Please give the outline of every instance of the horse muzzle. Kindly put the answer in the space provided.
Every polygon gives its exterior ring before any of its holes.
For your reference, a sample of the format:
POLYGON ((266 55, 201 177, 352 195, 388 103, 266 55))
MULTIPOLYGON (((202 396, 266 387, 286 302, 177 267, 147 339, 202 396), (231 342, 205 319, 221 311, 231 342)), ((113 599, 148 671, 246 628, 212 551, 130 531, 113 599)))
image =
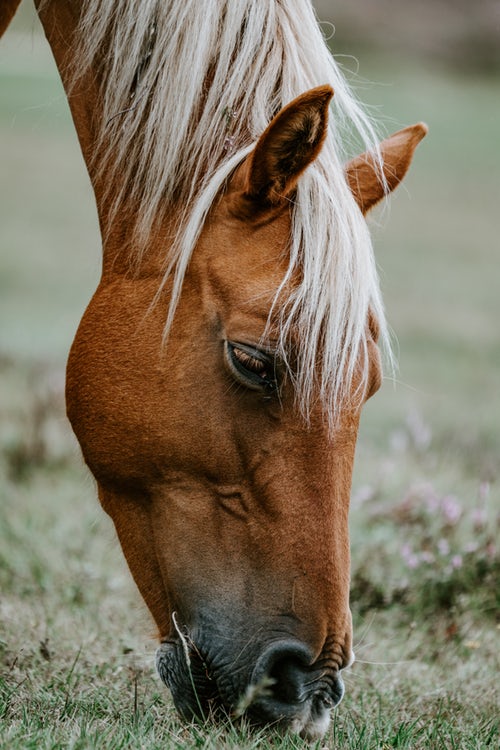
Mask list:
POLYGON ((227 651, 219 660, 205 656, 199 648, 183 639, 164 642, 157 651, 156 663, 159 675, 171 691, 176 708, 185 719, 206 719, 221 714, 235 718, 245 716, 252 724, 271 727, 299 734, 307 740, 315 740, 324 736, 330 721, 330 712, 342 699, 344 689, 339 669, 324 656, 314 661, 307 646, 294 639, 283 639, 267 645, 255 659, 233 659, 227 651))

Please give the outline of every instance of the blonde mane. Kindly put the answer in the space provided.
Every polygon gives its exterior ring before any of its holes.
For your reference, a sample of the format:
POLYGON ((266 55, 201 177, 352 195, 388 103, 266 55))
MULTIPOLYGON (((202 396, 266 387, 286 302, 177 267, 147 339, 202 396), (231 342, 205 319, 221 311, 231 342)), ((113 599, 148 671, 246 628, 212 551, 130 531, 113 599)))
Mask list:
POLYGON ((128 204, 139 206, 132 245, 137 259, 153 229, 174 203, 187 206, 174 238, 166 250, 166 277, 174 277, 174 290, 165 330, 168 334, 191 254, 212 204, 235 166, 242 160, 279 109, 307 89, 329 82, 335 91, 327 140, 320 156, 301 178, 291 214, 290 265, 282 286, 299 270, 301 282, 280 312, 279 354, 287 361, 291 329, 299 332, 300 348, 294 377, 299 406, 306 417, 315 398, 320 398, 332 424, 361 361, 367 365, 365 332, 368 309, 372 310, 381 325, 381 342, 388 349, 388 338, 371 243, 366 224, 344 180, 343 165, 354 147, 377 152, 377 137, 372 123, 350 90, 321 33, 310 0, 107 0, 83 0, 75 78, 95 64, 102 78, 101 92, 103 112, 96 149, 113 198, 115 211, 128 204))

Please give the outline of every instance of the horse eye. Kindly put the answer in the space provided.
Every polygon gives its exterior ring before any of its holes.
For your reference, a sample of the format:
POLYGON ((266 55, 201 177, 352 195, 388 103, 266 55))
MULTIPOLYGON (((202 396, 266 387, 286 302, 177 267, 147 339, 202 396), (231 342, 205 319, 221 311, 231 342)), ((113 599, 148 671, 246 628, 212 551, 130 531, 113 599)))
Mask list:
POLYGON ((274 355, 241 343, 226 341, 224 348, 226 362, 231 373, 236 380, 250 389, 271 392, 277 389, 274 355))

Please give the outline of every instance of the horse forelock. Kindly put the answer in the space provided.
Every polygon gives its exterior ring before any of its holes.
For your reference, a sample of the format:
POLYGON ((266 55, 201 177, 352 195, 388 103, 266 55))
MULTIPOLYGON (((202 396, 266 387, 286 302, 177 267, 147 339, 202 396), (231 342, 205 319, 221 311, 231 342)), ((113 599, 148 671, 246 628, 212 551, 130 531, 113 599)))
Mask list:
MULTIPOLYGON (((165 330, 168 334, 191 254, 213 202, 227 178, 248 152, 276 112, 298 95, 319 84, 329 83, 335 92, 328 136, 320 155, 300 179, 292 210, 289 270, 275 299, 280 329, 278 353, 287 360, 292 330, 300 332, 294 377, 299 406, 306 417, 314 400, 320 398, 333 425, 340 403, 350 390, 365 344, 366 320, 370 309, 380 323, 382 347, 390 351, 372 248, 365 222, 346 185, 342 166, 354 142, 377 154, 377 139, 373 123, 358 103, 326 45, 309 0, 203 0, 119 0, 83 0, 79 34, 80 44, 74 78, 98 63, 101 78, 102 114, 96 148, 116 212, 130 199, 137 208, 132 251, 139 256, 157 222, 172 203, 187 205, 173 243, 166 251, 166 276, 174 276, 174 290, 165 330), (301 279, 284 306, 281 291, 296 277, 301 279)), ((365 370, 361 378, 361 391, 367 378, 368 357, 363 357, 365 370)))

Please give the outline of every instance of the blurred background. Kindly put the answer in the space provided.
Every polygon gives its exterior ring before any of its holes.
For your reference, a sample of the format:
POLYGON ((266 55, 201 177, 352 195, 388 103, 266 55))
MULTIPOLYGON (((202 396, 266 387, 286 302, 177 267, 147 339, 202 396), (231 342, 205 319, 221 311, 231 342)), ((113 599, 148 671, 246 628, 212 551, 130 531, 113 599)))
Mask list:
MULTIPOLYGON (((356 627, 370 613, 370 646, 381 629, 382 659, 405 659, 393 686, 395 712, 401 705, 398 679, 408 681, 410 695, 418 691, 421 673, 410 679, 409 658, 441 670, 439 685, 445 685, 460 663, 462 679, 449 688, 457 707, 451 723, 476 736, 480 730, 466 717, 470 705, 490 717, 494 684, 492 665, 498 656, 491 617, 498 609, 498 560, 500 441, 500 7, 499 0, 317 0, 316 6, 331 46, 355 91, 379 121, 382 135, 423 119, 430 133, 418 148, 410 173, 387 207, 370 217, 388 317, 394 333, 399 370, 364 409, 355 467, 352 508, 352 602, 356 627), (419 644, 426 628, 431 628, 435 651, 419 644)), ((64 366, 74 333, 100 274, 100 242, 92 194, 57 71, 30 4, 25 0, 0 46, 0 655, 0 668, 8 663, 21 713, 33 694, 30 680, 23 694, 23 659, 42 668, 55 640, 63 664, 74 661, 72 632, 79 632, 94 663, 107 663, 119 644, 121 664, 137 656, 138 610, 122 606, 133 598, 130 580, 64 415, 64 366)), ((415 721, 433 717, 413 698, 404 704, 415 706, 415 721)), ((379 685, 380 669, 372 682, 354 683, 354 692, 379 685)), ((436 675, 426 671, 423 682, 433 686, 436 675)), ((381 684, 386 693, 396 665, 381 684)), ((371 697, 364 706, 380 705, 371 697)))
POLYGON ((353 3, 346 0, 316 0, 315 5, 319 18, 330 21, 338 30, 336 41, 341 50, 352 54, 352 49, 381 52, 387 55, 437 63, 445 63, 449 69, 464 74, 478 73, 488 75, 498 73, 500 66, 500 8, 497 0, 477 0, 473 3, 463 0, 420 0, 417 4, 406 0, 357 0, 353 3))

